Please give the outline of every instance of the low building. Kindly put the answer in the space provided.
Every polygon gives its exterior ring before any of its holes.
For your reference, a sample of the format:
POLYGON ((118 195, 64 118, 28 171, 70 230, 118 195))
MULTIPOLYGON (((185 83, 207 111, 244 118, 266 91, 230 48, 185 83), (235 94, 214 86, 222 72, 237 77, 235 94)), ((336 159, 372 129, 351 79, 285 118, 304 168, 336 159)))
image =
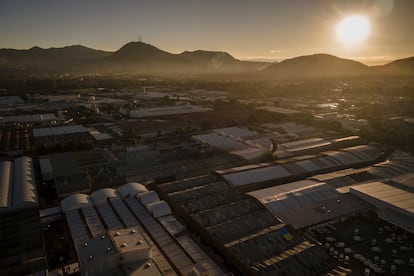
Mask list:
POLYGON ((45 262, 43 248, 43 243, 39 213, 39 204, 36 186, 35 176, 32 159, 24 156, 15 159, 14 162, 10 161, 6 161, 0 162, 0 267, 0 275, 24 275, 41 271, 45 269, 45 262))
POLYGON ((377 214, 380 218, 409 232, 414 233, 414 189, 409 189, 390 184, 391 183, 377 182, 363 184, 354 186, 350 188, 350 193, 364 200, 374 206, 377 214))
POLYGON ((368 208, 368 205, 354 196, 347 194, 342 194, 338 192, 328 184, 310 180, 303 180, 299 181, 254 191, 247 194, 258 200, 283 222, 291 225, 296 229, 300 229, 314 225, 320 224, 328 221, 338 219, 342 217, 357 214, 368 208))
POLYGON ((0 124, 10 124, 27 123, 34 124, 47 123, 51 123, 56 122, 62 120, 53 113, 46 113, 44 114, 34 114, 20 115, 6 116, 0 117, 0 124))
POLYGON ((148 191, 146 187, 139 183, 127 183, 116 190, 111 188, 100 189, 90 195, 76 194, 68 197, 61 201, 61 208, 66 219, 78 258, 79 266, 81 275, 180 275, 223 275, 224 271, 194 242, 186 232, 184 226, 173 216, 167 203, 159 199, 158 195, 153 191, 148 191))
POLYGON ((33 136, 35 143, 39 146, 43 145, 46 146, 52 146, 58 144, 63 144, 73 142, 82 142, 93 141, 92 137, 88 131, 84 126, 80 125, 69 125, 65 126, 42 128, 37 128, 33 129, 33 136))
POLYGON ((195 135, 192 138, 204 144, 216 149, 227 152, 238 157, 242 160, 254 162, 262 159, 273 150, 273 143, 268 137, 259 134, 255 131, 251 131, 247 129, 234 127, 215 129, 210 133, 195 135))
POLYGON ((156 188, 160 194, 180 216, 184 218, 187 224, 199 234, 207 244, 215 248, 227 262, 231 264, 236 274, 253 275, 309 275, 310 270, 316 275, 321 275, 331 269, 334 265, 333 259, 319 246, 303 239, 291 226, 283 223, 274 216, 256 200, 234 189, 228 184, 212 175, 204 175, 196 177, 158 185, 156 188))
POLYGON ((183 105, 165 106, 150 108, 143 108, 136 110, 130 110, 128 113, 130 118, 137 118, 152 117, 169 115, 180 114, 185 114, 199 112, 204 112, 209 110, 209 109, 199 106, 198 106, 187 104, 183 105))
POLYGON ((368 165, 375 162, 382 156, 382 152, 378 149, 372 146, 362 145, 335 150, 322 152, 316 155, 306 155, 283 160, 277 160, 273 162, 250 165, 215 171, 219 175, 234 187, 238 187, 246 191, 250 191, 291 182, 317 174, 330 172, 343 169, 368 165))

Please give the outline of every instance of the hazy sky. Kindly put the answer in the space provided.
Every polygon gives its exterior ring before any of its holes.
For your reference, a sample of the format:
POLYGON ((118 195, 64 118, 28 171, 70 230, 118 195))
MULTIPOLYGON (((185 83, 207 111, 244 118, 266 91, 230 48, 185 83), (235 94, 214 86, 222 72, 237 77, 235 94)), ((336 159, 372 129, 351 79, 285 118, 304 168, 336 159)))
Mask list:
POLYGON ((79 44, 93 48, 113 51, 118 49, 127 42, 137 40, 140 34, 143 41, 154 45, 161 49, 174 53, 197 49, 226 51, 240 59, 272 59, 279 60, 305 54, 328 53, 344 57, 355 58, 369 64, 382 63, 391 59, 414 55, 414 0, 249 0, 66 0, 0 0, 0 48, 26 49, 36 45, 45 48, 79 44), (371 23, 371 32, 365 41, 352 47, 344 45, 335 38, 335 27, 341 18, 354 13, 368 16, 371 23))

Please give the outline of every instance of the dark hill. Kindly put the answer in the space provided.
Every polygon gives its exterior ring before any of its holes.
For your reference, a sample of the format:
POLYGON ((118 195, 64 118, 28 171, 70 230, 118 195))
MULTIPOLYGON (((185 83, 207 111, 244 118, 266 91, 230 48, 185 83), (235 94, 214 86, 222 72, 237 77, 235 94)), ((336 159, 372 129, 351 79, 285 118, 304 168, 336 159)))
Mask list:
POLYGON ((338 57, 326 54, 315 54, 313 55, 303 56, 292 58, 270 66, 263 70, 264 73, 271 74, 275 77, 288 78, 299 78, 322 77, 352 76, 372 74, 372 70, 370 67, 359 62, 347 59, 343 59, 338 57))
POLYGON ((198 50, 194 51, 186 51, 180 54, 180 56, 186 59, 191 64, 193 72, 202 69, 202 71, 215 72, 239 72, 256 71, 261 69, 268 65, 267 63, 259 62, 242 61, 235 58, 229 54, 225 52, 217 51, 211 51, 198 50))
POLYGON ((82 72, 87 68, 91 68, 96 61, 108 56, 111 52, 107 52, 93 49, 78 45, 68 46, 60 48, 51 48, 45 49, 38 47, 33 47, 27 50, 4 49, 0 49, 0 59, 7 62, 9 66, 26 70, 26 71, 59 72, 82 72))
POLYGON ((407 58, 396 60, 384 65, 380 66, 376 66, 375 69, 378 72, 389 75, 414 75, 414 57, 410 57, 408 58, 407 58))

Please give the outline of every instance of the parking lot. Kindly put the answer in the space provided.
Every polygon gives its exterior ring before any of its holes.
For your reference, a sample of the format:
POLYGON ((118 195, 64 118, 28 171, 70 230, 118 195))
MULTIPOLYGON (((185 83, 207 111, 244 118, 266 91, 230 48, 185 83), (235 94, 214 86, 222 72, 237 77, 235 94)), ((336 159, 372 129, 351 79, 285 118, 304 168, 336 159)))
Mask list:
POLYGON ((366 215, 353 217, 345 221, 308 228, 306 231, 323 245, 338 261, 343 266, 350 269, 357 274, 364 275, 414 275, 414 239, 413 235, 395 227, 379 219, 372 212, 366 215))

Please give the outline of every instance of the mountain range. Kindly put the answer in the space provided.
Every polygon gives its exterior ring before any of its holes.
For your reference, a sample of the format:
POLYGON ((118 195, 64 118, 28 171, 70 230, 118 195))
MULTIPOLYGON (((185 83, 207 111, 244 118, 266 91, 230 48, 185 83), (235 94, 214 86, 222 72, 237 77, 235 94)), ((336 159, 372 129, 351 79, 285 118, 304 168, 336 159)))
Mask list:
POLYGON ((208 51, 199 50, 195 51, 185 51, 179 54, 173 54, 162 50, 152 45, 141 42, 129 42, 114 52, 97 50, 78 45, 46 49, 35 47, 26 50, 0 49, 0 74, 14 73, 27 74, 90 74, 94 73, 105 74, 209 74, 223 73, 255 74, 267 77, 284 78, 299 78, 353 76, 372 75, 414 75, 414 57, 397 60, 381 66, 368 66, 359 62, 326 54, 317 54, 286 59, 281 62, 258 62, 238 60, 226 52, 208 51))

